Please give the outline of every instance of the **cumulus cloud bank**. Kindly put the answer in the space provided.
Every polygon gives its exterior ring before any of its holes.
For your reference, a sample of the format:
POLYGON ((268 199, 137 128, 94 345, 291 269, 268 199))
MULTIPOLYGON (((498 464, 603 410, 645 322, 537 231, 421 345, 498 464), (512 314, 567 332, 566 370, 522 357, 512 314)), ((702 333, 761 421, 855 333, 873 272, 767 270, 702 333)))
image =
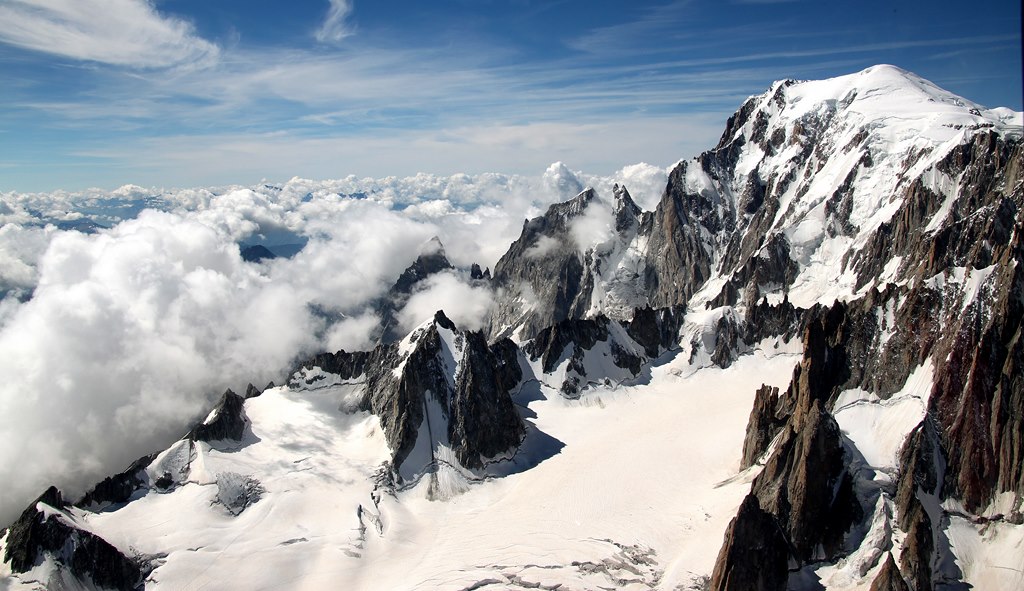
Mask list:
MULTIPOLYGON (((80 492, 103 470, 126 465, 137 456, 166 444, 228 384, 241 388, 247 380, 275 379, 295 354, 314 348, 315 322, 289 285, 272 282, 240 259, 236 245, 216 229, 172 214, 148 211, 106 233, 91 236, 65 231, 54 238, 39 264, 39 280, 34 296, 11 316, 0 335, 0 358, 3 362, 0 402, 5 412, 0 428, 0 479, 5 482, 5 498, 25 500, 54 480, 71 492, 80 492)), ((4 518, 17 509, 4 504, 4 518)))

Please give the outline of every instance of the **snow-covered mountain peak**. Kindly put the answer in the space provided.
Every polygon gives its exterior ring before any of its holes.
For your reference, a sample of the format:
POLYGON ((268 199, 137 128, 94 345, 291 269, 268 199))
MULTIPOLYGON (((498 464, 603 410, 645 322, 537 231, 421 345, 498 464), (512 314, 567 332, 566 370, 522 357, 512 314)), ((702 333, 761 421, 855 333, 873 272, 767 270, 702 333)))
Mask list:
POLYGON ((810 81, 787 80, 775 83, 766 93, 748 99, 736 116, 739 120, 731 120, 719 148, 741 139, 760 143, 766 136, 777 149, 782 144, 800 144, 802 137, 814 141, 825 133, 835 133, 848 129, 867 134, 856 143, 868 139, 872 147, 891 151, 907 148, 906 143, 918 148, 930 147, 952 140, 977 129, 990 128, 1020 134, 1023 114, 1003 108, 991 110, 951 93, 912 73, 892 65, 877 65, 859 72, 824 80, 810 81))
POLYGON ((593 202, 603 203, 593 188, 587 187, 573 198, 567 201, 553 204, 547 209, 547 216, 553 217, 556 216, 565 220, 569 220, 583 214, 593 202))

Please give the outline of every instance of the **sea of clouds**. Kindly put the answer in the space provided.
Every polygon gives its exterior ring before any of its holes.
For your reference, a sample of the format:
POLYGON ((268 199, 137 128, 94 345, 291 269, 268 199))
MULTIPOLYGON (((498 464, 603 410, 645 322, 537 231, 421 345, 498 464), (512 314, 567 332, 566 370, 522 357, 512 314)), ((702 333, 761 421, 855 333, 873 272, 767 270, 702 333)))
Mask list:
MULTIPOLYGON (((396 316, 402 328, 413 328, 440 308, 465 329, 483 328, 493 303, 491 291, 469 282, 465 269, 474 263, 491 268, 521 232, 523 220, 541 214, 551 203, 571 199, 588 185, 610 200, 614 183, 626 185, 641 208, 653 210, 665 187, 667 170, 644 164, 627 167, 609 177, 588 176, 556 163, 538 177, 492 174, 316 181, 294 178, 285 184, 163 191, 126 186, 114 191, 36 194, 0 193, 0 483, 0 524, 8 524, 46 485, 57 484, 72 498, 139 457, 165 447, 205 413, 224 389, 281 380, 295 361, 318 351, 371 348, 379 320, 372 307, 433 236, 439 237, 456 269, 425 280, 396 316), (240 244, 306 243, 295 256, 254 263, 241 259, 240 244)), ((591 242, 611 223, 610 215, 588 215, 576 233, 576 241, 591 242)))

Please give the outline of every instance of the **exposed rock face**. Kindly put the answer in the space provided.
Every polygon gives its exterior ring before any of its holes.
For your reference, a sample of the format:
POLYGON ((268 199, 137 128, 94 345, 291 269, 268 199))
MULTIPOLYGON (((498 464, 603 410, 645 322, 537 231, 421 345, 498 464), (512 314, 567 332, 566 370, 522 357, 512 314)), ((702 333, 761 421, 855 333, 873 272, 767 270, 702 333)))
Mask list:
POLYGON ((98 587, 128 591, 133 591, 141 586, 143 575, 139 565, 124 555, 116 548, 101 538, 76 526, 70 516, 62 511, 65 505, 58 490, 52 486, 25 510, 19 518, 9 529, 4 561, 9 563, 13 572, 24 573, 43 561, 46 556, 51 558, 62 568, 68 569, 73 576, 83 581, 90 580, 98 587))
POLYGON ((722 314, 715 326, 715 346, 710 355, 711 360, 717 367, 728 368, 739 356, 742 330, 734 314, 722 314))
POLYGON ((556 366, 561 359, 567 347, 573 347, 572 357, 579 357, 583 351, 591 349, 600 341, 605 341, 609 338, 608 327, 609 320, 602 316, 592 319, 581 319, 563 320, 551 326, 540 331, 536 337, 525 345, 523 350, 534 359, 540 359, 542 363, 542 368, 545 373, 549 373, 555 370, 556 366))
MULTIPOLYGON (((366 373, 366 396, 364 406, 378 416, 392 452, 392 466, 398 472, 415 446, 421 429, 441 429, 441 425, 432 426, 425 422, 428 397, 440 405, 446 405, 448 371, 441 356, 443 346, 435 323, 426 328, 418 330, 411 337, 413 348, 403 360, 396 347, 390 347, 387 355, 382 357, 383 365, 366 373), (401 370, 396 374, 393 370, 401 365, 401 370)), ((415 465, 412 470, 417 473, 421 467, 415 465)))
MULTIPOLYGON (((244 396, 246 400, 260 396, 262 393, 262 391, 251 383, 247 384, 246 392, 244 396)), ((266 387, 270 388, 274 387, 272 382, 266 387)))
POLYGON ((794 558, 803 563, 820 558, 835 558, 842 549, 843 536, 851 524, 860 517, 860 509, 853 495, 851 478, 844 467, 842 442, 838 425, 830 415, 822 410, 820 401, 814 401, 805 414, 795 415, 783 435, 778 447, 752 485, 752 493, 757 496, 764 510, 774 515, 779 525, 786 534, 794 558), (818 554, 819 548, 824 552, 823 556, 818 554))
POLYGON ((557 386, 562 395, 568 398, 578 398, 589 384, 623 380, 636 377, 641 371, 644 364, 675 345, 683 315, 680 309, 653 310, 649 308, 637 308, 633 320, 626 322, 611 320, 602 314, 586 319, 567 319, 540 331, 534 339, 524 344, 523 351, 533 362, 540 361, 539 373, 563 375, 562 380, 557 386), (588 367, 601 366, 598 376, 588 367))
POLYGON ((207 420, 193 428, 187 436, 194 441, 214 442, 222 440, 241 441, 248 425, 248 420, 245 415, 244 408, 245 399, 229 389, 225 392, 207 420))
POLYGON ((904 524, 906 536, 900 558, 901 570, 905 573, 911 588, 915 591, 926 591, 932 589, 932 568, 935 550, 935 542, 932 522, 922 504, 917 498, 913 498, 901 515, 901 520, 904 524))
POLYGON ((417 258, 397 279, 392 289, 392 293, 405 294, 410 294, 417 283, 436 273, 454 268, 447 258, 443 246, 438 238, 434 236, 421 251, 421 253, 417 258))
POLYGON ((748 493, 726 531, 725 541, 721 549, 711 578, 710 589, 714 591, 785 591, 788 577, 788 556, 787 541, 772 514, 761 509, 756 495, 748 493))
POLYGON ((744 322, 743 341, 752 345, 771 337, 781 337, 787 341, 797 335, 802 333, 802 323, 806 311, 796 307, 785 297, 782 302, 776 305, 769 304, 766 299, 762 299, 761 303, 747 306, 744 322))
POLYGON ((649 306, 635 308, 632 318, 626 326, 628 335, 637 343, 643 347, 647 357, 653 359, 665 351, 678 347, 679 331, 685 315, 685 306, 676 306, 654 310, 649 306))
POLYGON ((707 305, 714 307, 739 304, 742 292, 745 297, 745 303, 755 303, 763 290, 771 292, 786 288, 792 284, 799 270, 797 265, 790 256, 791 247, 783 234, 777 234, 767 239, 769 240, 759 248, 758 256, 748 256, 745 261, 732 275, 717 298, 707 305))
MULTIPOLYGON (((966 310, 948 348, 940 346, 939 354, 948 350, 948 361, 937 370, 930 408, 942 426, 943 446, 948 451, 947 494, 964 501, 969 510, 977 510, 989 503, 998 491, 1011 491, 1024 496, 1024 412, 1024 379, 1020 370, 1024 365, 1021 335, 1024 313, 1024 270, 1018 265, 1008 264, 1000 269, 993 291, 991 305, 975 304, 966 310)), ((1016 261, 1024 260, 1018 251, 1016 261)))
POLYGON ((911 591, 902 576, 893 558, 891 552, 887 556, 882 568, 872 583, 869 591, 911 591))
POLYGON ((123 503, 128 501, 134 492, 148 483, 148 478, 144 469, 156 458, 155 454, 140 458, 131 464, 125 471, 113 476, 106 478, 89 491, 83 497, 76 505, 84 507, 114 503, 123 503))
POLYGON ((705 196, 688 192, 684 180, 689 163, 685 162, 677 166, 670 175, 665 194, 654 212, 648 246, 649 257, 644 277, 644 284, 650 296, 650 304, 655 307, 666 307, 686 304, 691 296, 711 275, 712 253, 701 237, 702 226, 709 231, 719 233, 726 229, 716 209, 716 205, 705 196))
MULTIPOLYGON (((900 569, 913 591, 932 590, 932 573, 936 550, 939 545, 931 516, 922 503, 921 498, 935 500, 940 499, 943 485, 942 478, 946 463, 932 419, 927 418, 910 433, 900 453, 900 471, 895 498, 897 507, 898 524, 906 534, 900 558, 900 569)), ((936 518, 942 517, 935 513, 936 518)))
POLYGON ((510 392, 522 379, 517 346, 506 338, 488 346, 482 333, 460 331, 441 311, 432 320, 415 330, 400 343, 380 345, 371 352, 322 354, 300 364, 291 381, 293 387, 315 385, 322 380, 334 381, 358 379, 365 382, 364 394, 359 407, 378 415, 392 454, 392 469, 400 482, 436 467, 434 451, 437 446, 449 447, 462 466, 471 470, 482 468, 485 460, 516 449, 525 434, 525 427, 511 400, 510 392), (428 456, 410 458, 419 445, 428 456))
POLYGON ((470 469, 482 468, 483 459, 495 457, 518 445, 525 434, 524 426, 512 403, 508 391, 517 384, 518 380, 511 381, 507 371, 503 371, 500 357, 489 349, 481 332, 467 332, 464 337, 466 347, 460 370, 456 376, 455 389, 449 401, 450 419, 448 426, 448 437, 460 463, 470 469))
POLYGON ((494 269, 493 286, 506 295, 499 300, 493 317, 491 335, 506 336, 510 330, 520 326, 524 336, 532 337, 543 328, 569 318, 581 318, 590 307, 593 278, 588 270, 584 253, 580 253, 571 231, 572 224, 586 214, 589 208, 601 206, 594 203, 598 197, 593 189, 587 189, 572 200, 550 206, 544 215, 524 222, 522 233, 499 260, 494 269))
POLYGON ((347 352, 343 349, 333 353, 328 352, 320 353, 300 363, 290 373, 292 386, 305 387, 313 386, 329 377, 325 374, 337 376, 342 380, 349 380, 360 376, 370 367, 381 362, 383 357, 387 356, 388 347, 379 347, 371 351, 347 352), (317 368, 323 371, 319 372, 312 371, 317 368))
POLYGON ((471 280, 478 281, 489 281, 491 277, 490 269, 488 268, 482 271, 480 267, 477 263, 472 263, 470 270, 470 276, 471 280))
POLYGON ((755 394, 754 404, 749 417, 740 468, 745 469, 753 465, 762 454, 767 450, 770 443, 785 424, 785 417, 779 417, 779 392, 777 387, 763 385, 755 394))
MULTIPOLYGON (((851 525, 862 517, 862 511, 853 491, 853 479, 846 469, 842 437, 838 425, 825 406, 850 374, 846 365, 849 358, 843 339, 845 308, 839 303, 832 308, 816 310, 804 333, 804 357, 795 369, 788 391, 780 398, 775 389, 763 387, 758 391, 748 424, 742 460, 742 466, 750 466, 767 448, 769 442, 779 433, 779 443, 752 484, 751 493, 785 539, 788 557, 800 565, 816 560, 836 558, 842 551, 845 534, 851 525)), ((749 560, 742 568, 754 572, 761 568, 760 558, 729 547, 730 539, 728 534, 715 569, 725 568, 722 556, 733 556, 732 561, 749 560)))

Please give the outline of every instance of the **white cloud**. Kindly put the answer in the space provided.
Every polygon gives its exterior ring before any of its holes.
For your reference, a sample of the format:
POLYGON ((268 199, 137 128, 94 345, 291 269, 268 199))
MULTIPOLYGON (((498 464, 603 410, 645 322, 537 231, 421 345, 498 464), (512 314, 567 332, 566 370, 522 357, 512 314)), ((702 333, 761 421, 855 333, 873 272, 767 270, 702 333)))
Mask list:
POLYGON ((52 236, 57 231, 53 226, 41 227, 25 227, 15 223, 6 223, 0 227, 0 291, 12 289, 31 289, 37 282, 36 265, 46 249, 52 236))
POLYGON ((548 167, 542 177, 544 182, 552 192, 560 196, 560 200, 567 200, 574 197, 583 191, 584 187, 579 179, 577 174, 572 171, 562 162, 555 162, 548 167))
POLYGON ((332 326, 325 338, 325 349, 332 352, 340 350, 354 351, 367 350, 373 347, 374 343, 372 337, 380 324, 380 318, 371 312, 365 312, 355 316, 346 317, 332 326))
POLYGON ((541 235, 535 244, 528 249, 525 254, 529 258, 541 258, 545 256, 549 253, 560 247, 560 241, 552 237, 545 235, 541 235))
POLYGON ((304 221, 303 232, 312 239, 292 260, 272 260, 270 276, 274 281, 292 285, 303 294, 304 299, 343 313, 355 313, 369 300, 382 294, 415 258, 419 246, 438 233, 435 226, 414 221, 374 201, 334 198, 320 198, 301 204, 297 211, 304 221))
POLYGON ((315 33, 315 37, 318 42, 325 43, 337 43, 354 33, 347 19, 352 10, 352 2, 349 0, 330 0, 330 5, 327 15, 322 25, 315 33))
POLYGON ((614 232, 614 218, 611 206, 598 196, 587 206, 582 215, 572 219, 569 226, 570 234, 578 249, 582 252, 595 247, 609 240, 614 232))
MULTIPOLYGON (((646 211, 653 211, 662 197, 666 187, 670 169, 658 167, 645 163, 639 163, 634 165, 626 166, 611 176, 614 182, 626 187, 636 204, 646 211)), ((605 194, 612 195, 611 188, 607 187, 605 194)))
POLYGON ((140 68, 161 68, 212 63, 218 57, 219 47, 197 36, 192 26, 184 20, 159 14, 151 3, 143 0, 11 0, 0 5, 0 41, 28 49, 76 59, 140 68))
POLYGON ((8 317, 0 333, 0 402, 5 418, 0 424, 0 479, 5 485, 0 521, 8 522, 27 500, 53 482, 73 495, 146 452, 158 450, 182 433, 189 420, 206 409, 223 388, 280 379, 294 357, 315 350, 318 325, 293 287, 260 276, 255 266, 242 263, 235 245, 226 234, 201 223, 168 213, 145 212, 137 218, 97 236, 65 231, 54 237, 39 263, 39 282, 32 300, 2 313, 8 317))
POLYGON ((399 325, 405 330, 411 330, 434 315, 438 310, 442 310, 461 329, 476 330, 483 328, 493 305, 493 294, 489 288, 473 286, 465 282, 453 272, 444 272, 433 275, 424 281, 425 285, 411 296, 405 306, 398 314, 399 325))

